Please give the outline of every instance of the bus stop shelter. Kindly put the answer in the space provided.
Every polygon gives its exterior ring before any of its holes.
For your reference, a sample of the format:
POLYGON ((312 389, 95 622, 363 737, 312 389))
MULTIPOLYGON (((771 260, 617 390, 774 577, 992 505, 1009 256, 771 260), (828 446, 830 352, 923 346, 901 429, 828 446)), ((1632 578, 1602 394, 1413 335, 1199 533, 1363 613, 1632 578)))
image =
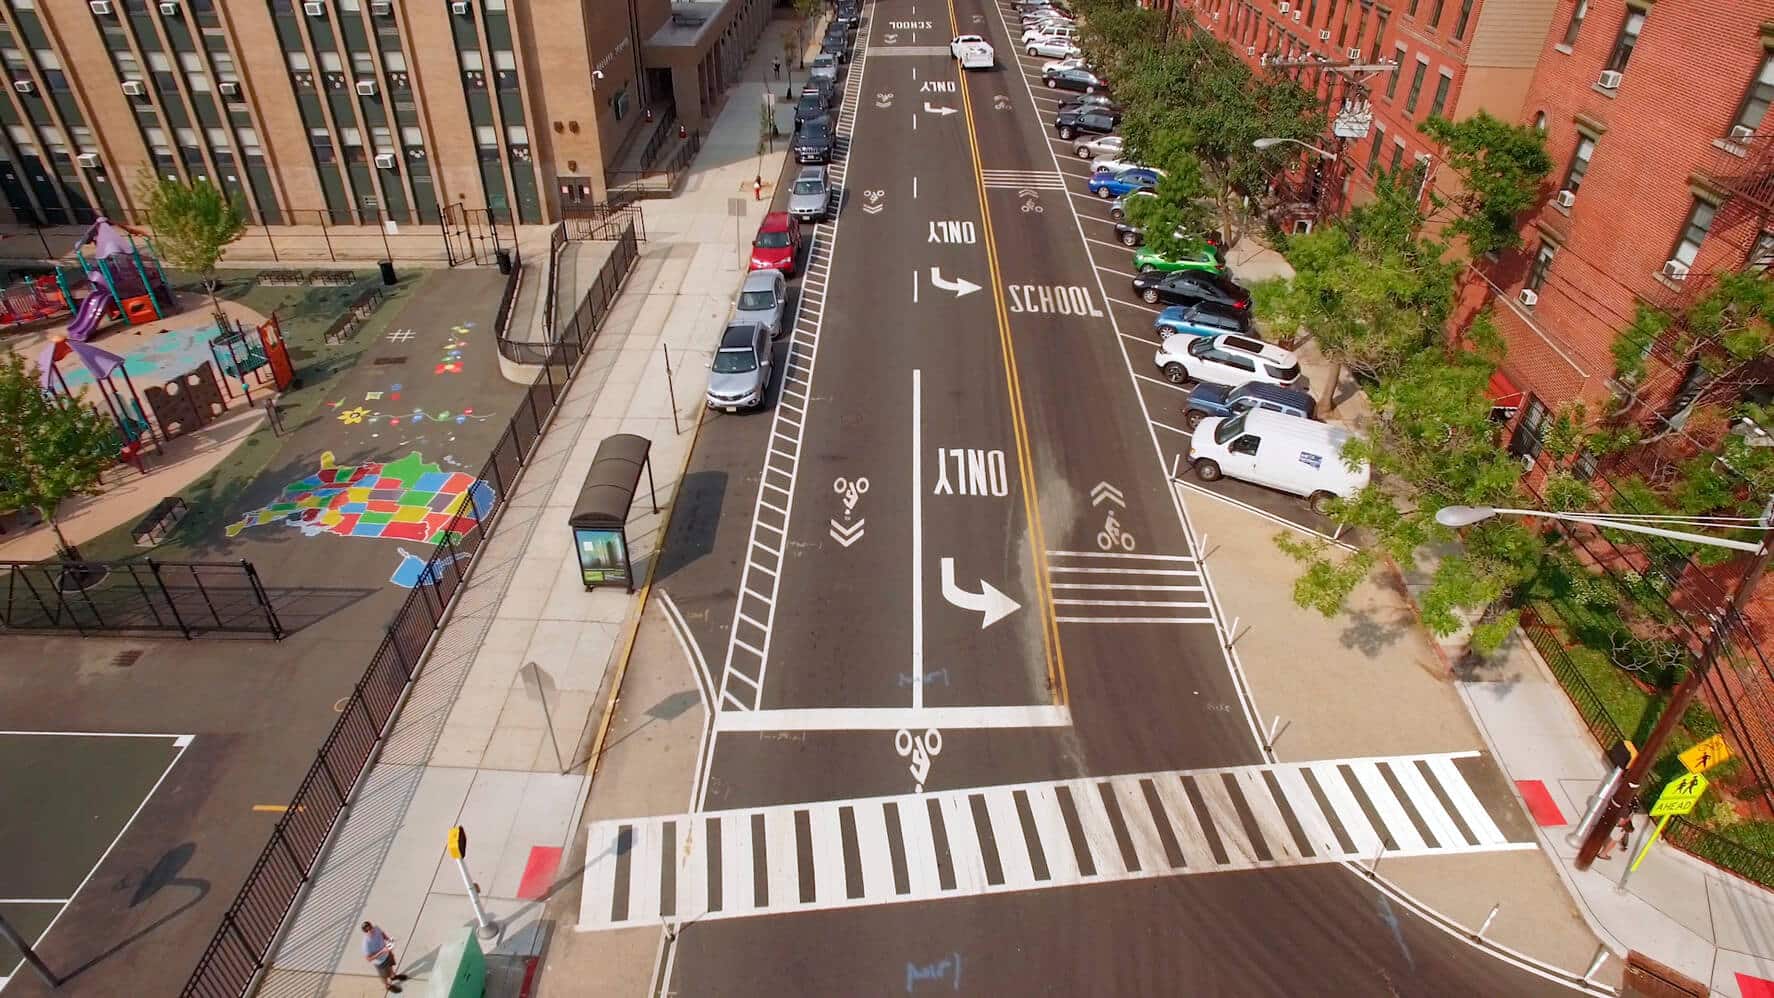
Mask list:
POLYGON ((649 458, 650 440, 634 434, 615 434, 601 441, 569 519, 584 586, 589 591, 601 585, 623 585, 632 593, 635 586, 625 525, 642 470, 646 471, 653 513, 659 512, 649 458))

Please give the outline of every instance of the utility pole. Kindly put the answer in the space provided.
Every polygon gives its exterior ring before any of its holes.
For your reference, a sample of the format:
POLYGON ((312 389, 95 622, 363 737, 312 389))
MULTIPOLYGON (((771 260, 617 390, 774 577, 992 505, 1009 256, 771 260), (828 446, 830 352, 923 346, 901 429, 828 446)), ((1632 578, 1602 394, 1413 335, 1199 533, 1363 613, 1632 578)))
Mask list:
POLYGON ((1655 727, 1615 788, 1612 795, 1583 841, 1576 859, 1576 869, 1587 870, 1614 829, 1621 815, 1637 796, 1646 774, 1653 765, 1716 661, 1734 626, 1741 621, 1743 610, 1749 603, 1774 551, 1774 545, 1765 540, 1744 570, 1729 605, 1716 620, 1697 661, 1671 695, 1655 727))

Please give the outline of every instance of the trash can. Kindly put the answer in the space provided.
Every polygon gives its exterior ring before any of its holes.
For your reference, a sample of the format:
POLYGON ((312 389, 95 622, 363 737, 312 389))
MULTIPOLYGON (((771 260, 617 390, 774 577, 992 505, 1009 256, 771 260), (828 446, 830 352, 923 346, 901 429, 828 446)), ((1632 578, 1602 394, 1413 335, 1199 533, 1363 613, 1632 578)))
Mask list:
POLYGON ((496 260, 499 272, 508 276, 512 271, 513 267, 513 262, 511 253, 508 249, 501 248, 496 251, 496 260))
POLYGON ((391 260, 383 260, 379 262, 380 273, 382 282, 385 286, 391 286, 397 283, 396 273, 391 260))

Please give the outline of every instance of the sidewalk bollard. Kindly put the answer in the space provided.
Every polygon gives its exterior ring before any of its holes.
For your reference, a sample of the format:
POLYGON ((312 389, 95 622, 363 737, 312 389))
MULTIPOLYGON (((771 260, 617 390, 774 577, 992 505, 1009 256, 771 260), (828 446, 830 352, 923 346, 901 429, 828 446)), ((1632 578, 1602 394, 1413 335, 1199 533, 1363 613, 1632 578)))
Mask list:
POLYGON ((1207 560, 1209 551, 1207 543, 1208 537, 1208 533, 1204 532, 1197 537, 1198 554, 1197 561, 1203 563, 1207 560))
POLYGON ((1500 910, 1500 903, 1494 905, 1483 921, 1478 929, 1473 934, 1474 939, 1482 939, 1485 933, 1491 925, 1497 916, 1500 910))
POLYGON ((1182 455, 1180 452, 1173 456, 1173 460, 1170 471, 1169 477, 1173 482, 1178 481, 1178 472, 1182 455))
POLYGON ((1613 798, 1624 772, 1619 766, 1615 766, 1598 791, 1590 798, 1585 812, 1579 822, 1565 838, 1566 844, 1574 849, 1580 848, 1598 818, 1605 803, 1613 798))
POLYGON ((1281 716, 1275 715, 1265 733, 1265 748, 1269 753, 1273 754, 1273 746, 1281 728, 1281 716))
POLYGON ((1223 647, 1227 650, 1231 649, 1238 637, 1238 628, 1241 618, 1235 616, 1230 627, 1226 631, 1226 640, 1223 647))
POLYGON ((1596 953, 1582 978, 1583 981, 1593 983, 1592 978, 1601 968, 1610 954, 1610 952, 1605 945, 1598 945, 1596 953))
POLYGON ((1385 844, 1383 840, 1376 844, 1376 849, 1367 871, 1370 876, 1377 876, 1377 867, 1379 862, 1383 855, 1385 848, 1385 844))
POLYGON ((672 416, 674 424, 674 435, 681 435, 682 431, 679 422, 679 414, 675 399, 675 386, 673 382, 673 375, 669 357, 669 345, 661 344, 666 369, 668 394, 672 411, 672 416))
POLYGON ((447 853, 455 860, 477 923, 477 934, 484 938, 495 938, 499 932, 498 924, 489 917, 481 901, 479 885, 473 881, 466 865, 467 839, 465 829, 460 825, 450 828, 446 842, 447 853))

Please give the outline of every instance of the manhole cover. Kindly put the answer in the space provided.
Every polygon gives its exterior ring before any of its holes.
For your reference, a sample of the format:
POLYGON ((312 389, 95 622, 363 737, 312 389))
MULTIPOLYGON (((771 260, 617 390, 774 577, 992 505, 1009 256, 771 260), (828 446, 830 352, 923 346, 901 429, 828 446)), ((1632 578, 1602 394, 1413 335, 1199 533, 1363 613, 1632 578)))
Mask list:
POLYGON ((143 654, 143 650, 133 649, 120 652, 113 658, 112 666, 119 668, 127 668, 133 666, 143 654))
POLYGON ((385 366, 400 365, 406 363, 408 359, 406 355, 391 356, 375 358, 372 362, 374 366, 385 366))

